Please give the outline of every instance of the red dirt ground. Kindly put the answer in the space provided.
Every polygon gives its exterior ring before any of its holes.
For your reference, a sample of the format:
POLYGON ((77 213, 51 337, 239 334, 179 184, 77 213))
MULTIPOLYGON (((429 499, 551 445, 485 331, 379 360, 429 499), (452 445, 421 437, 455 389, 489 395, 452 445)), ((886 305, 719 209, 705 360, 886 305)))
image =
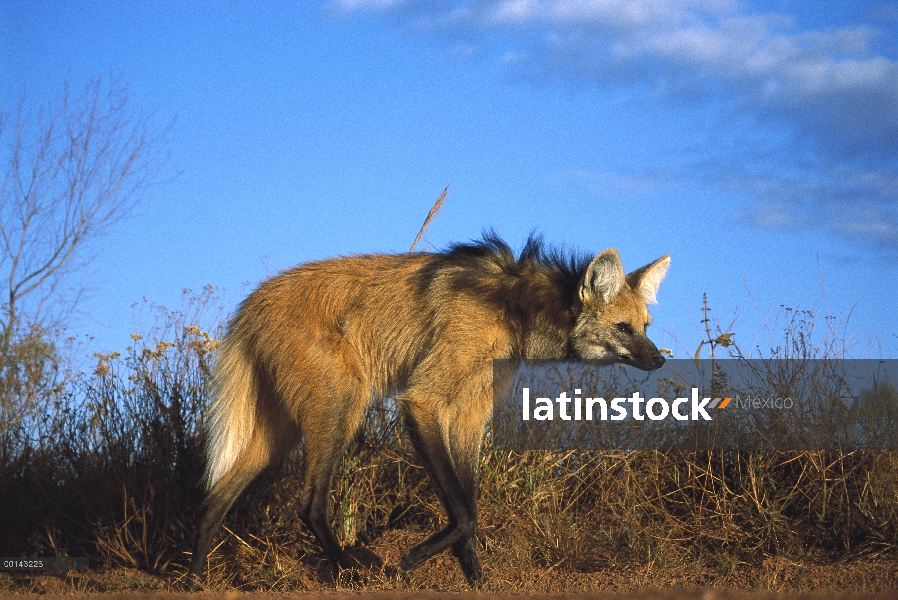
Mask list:
POLYGON ((474 591, 466 585, 453 561, 448 556, 432 561, 402 580, 380 578, 363 583, 341 585, 337 590, 333 579, 308 570, 300 579, 291 581, 292 592, 257 590, 248 592, 216 591, 193 593, 172 592, 176 585, 176 575, 151 575, 138 570, 126 569, 80 573, 0 576, 0 594, 26 598, 76 597, 107 600, 118 598, 146 598, 150 600, 232 599, 261 600, 290 597, 329 600, 434 600, 470 597, 486 600, 514 597, 523 600, 563 599, 628 600, 644 599, 663 600, 781 600, 815 599, 874 600, 898 599, 898 561, 858 561, 841 565, 811 565, 769 560, 760 565, 738 568, 728 575, 692 572, 684 568, 641 567, 585 573, 556 572, 532 573, 486 571, 490 582, 480 591, 474 591))

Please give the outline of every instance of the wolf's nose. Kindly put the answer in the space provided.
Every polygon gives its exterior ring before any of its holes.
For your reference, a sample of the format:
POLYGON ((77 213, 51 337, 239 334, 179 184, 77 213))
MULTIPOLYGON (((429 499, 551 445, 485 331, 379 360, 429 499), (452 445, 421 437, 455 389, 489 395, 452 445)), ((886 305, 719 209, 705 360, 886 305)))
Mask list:
POLYGON ((665 360, 663 356, 659 354, 651 358, 652 365, 655 369, 659 368, 664 364, 665 360))

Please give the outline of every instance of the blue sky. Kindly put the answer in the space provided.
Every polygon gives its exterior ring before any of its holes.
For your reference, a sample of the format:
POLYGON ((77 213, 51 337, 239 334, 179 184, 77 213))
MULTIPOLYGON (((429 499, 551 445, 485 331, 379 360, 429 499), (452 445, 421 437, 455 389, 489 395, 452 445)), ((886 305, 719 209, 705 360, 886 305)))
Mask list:
POLYGON ((170 127, 170 162, 179 175, 147 192, 136 210, 91 249, 96 257, 81 277, 90 292, 72 326, 72 334, 92 333, 96 350, 123 349, 135 327, 131 305, 144 299, 177 308, 182 289, 218 285, 229 308, 263 277, 304 261, 343 254, 407 251, 430 206, 446 185, 452 185, 445 207, 424 237, 433 248, 477 237, 490 226, 518 249, 532 229, 554 244, 594 252, 616 246, 628 271, 669 252, 673 265, 658 295, 651 336, 679 356, 690 356, 701 338, 697 324, 703 291, 725 326, 736 316, 735 339, 745 351, 772 345, 764 324, 773 325, 782 304, 837 317, 859 356, 898 355, 898 82, 898 8, 894 3, 700 0, 486 1, 335 0, 327 3, 232 0, 216 2, 35 2, 0 0, 0 97, 8 106, 23 90, 44 102, 60 96, 64 81, 79 87, 95 75, 118 73, 130 89, 133 104, 170 127))

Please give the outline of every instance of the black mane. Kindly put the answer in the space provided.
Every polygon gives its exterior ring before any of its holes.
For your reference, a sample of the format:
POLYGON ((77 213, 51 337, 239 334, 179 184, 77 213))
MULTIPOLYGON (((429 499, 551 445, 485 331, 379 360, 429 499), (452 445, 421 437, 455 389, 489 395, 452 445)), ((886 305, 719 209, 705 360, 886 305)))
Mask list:
POLYGON ((432 258, 415 276, 423 296, 452 292, 475 298, 494 309, 513 329, 518 353, 524 356, 528 340, 543 339, 567 340, 580 311, 579 286, 591 257, 547 247, 540 236, 531 234, 517 257, 511 247, 492 231, 486 231, 482 239, 452 245, 446 251, 432 254, 432 258))
POLYGON ((578 281, 585 271, 592 257, 578 252, 569 253, 545 244, 541 235, 535 233, 531 233, 517 258, 509 245, 505 242, 492 230, 486 230, 481 240, 452 244, 443 254, 449 263, 458 265, 471 264, 484 260, 491 262, 501 267, 503 272, 511 274, 522 269, 538 268, 556 272, 562 279, 574 279, 578 281))

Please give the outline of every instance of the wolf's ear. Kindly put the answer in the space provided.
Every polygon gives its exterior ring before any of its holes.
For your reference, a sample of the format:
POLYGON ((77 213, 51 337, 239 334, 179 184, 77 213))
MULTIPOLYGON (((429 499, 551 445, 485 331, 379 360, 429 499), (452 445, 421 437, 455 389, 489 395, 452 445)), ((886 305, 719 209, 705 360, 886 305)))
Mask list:
POLYGON ((661 282, 665 276, 670 264, 670 255, 665 255, 652 263, 634 271, 626 277, 628 285, 635 291, 636 291, 646 304, 652 304, 656 303, 656 294, 661 282))
POLYGON ((620 292, 626 283, 625 274, 619 254, 615 249, 609 248, 598 254, 590 263, 582 279, 579 293, 581 301, 589 300, 606 304, 611 302, 620 292))

